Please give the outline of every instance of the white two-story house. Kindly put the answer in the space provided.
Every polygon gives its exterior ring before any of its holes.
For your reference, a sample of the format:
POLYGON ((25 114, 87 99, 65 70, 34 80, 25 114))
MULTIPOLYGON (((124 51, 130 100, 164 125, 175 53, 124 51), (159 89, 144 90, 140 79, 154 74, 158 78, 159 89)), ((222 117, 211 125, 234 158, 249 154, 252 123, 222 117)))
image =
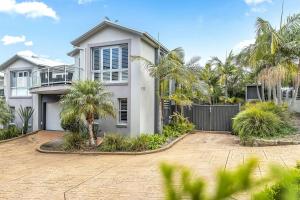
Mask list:
POLYGON ((13 109, 17 109, 19 105, 28 106, 32 106, 35 110, 32 122, 33 130, 45 129, 46 130, 61 130, 59 114, 61 110, 59 103, 60 97, 68 92, 72 82, 79 80, 88 80, 101 81, 113 95, 113 99, 117 113, 115 118, 101 119, 97 122, 103 132, 110 132, 119 133, 130 136, 136 136, 142 133, 155 133, 158 121, 158 104, 155 93, 156 81, 151 77, 142 61, 132 59, 132 56, 141 56, 154 63, 158 61, 158 57, 159 53, 168 52, 166 48, 147 33, 131 29, 109 21, 104 21, 71 42, 74 48, 68 55, 74 58, 74 65, 65 65, 62 63, 56 63, 48 60, 47 66, 32 62, 19 56, 15 56, 0 66, 0 71, 3 71, 5 75, 5 95, 8 103, 13 109))

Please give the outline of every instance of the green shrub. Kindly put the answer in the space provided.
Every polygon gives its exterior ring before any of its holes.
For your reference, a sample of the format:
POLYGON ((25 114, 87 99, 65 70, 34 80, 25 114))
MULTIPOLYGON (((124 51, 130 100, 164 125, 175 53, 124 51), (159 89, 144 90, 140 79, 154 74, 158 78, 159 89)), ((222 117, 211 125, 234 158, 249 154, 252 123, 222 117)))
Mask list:
POLYGON ((98 148, 99 151, 113 152, 116 151, 142 151, 151 150, 159 148, 164 144, 166 143, 167 138, 162 135, 148 135, 144 134, 138 137, 132 138, 125 137, 118 134, 109 134, 104 137, 103 141, 99 147, 98 148))
POLYGON ((67 133, 64 137, 64 141, 63 146, 64 150, 79 150, 83 148, 85 144, 86 140, 87 142, 86 136, 83 135, 79 133, 67 133))
POLYGON ((250 140, 254 137, 265 138, 291 134, 297 130, 293 126, 291 122, 291 115, 288 110, 287 104, 277 105, 272 102, 259 102, 257 103, 248 103, 243 107, 243 111, 236 116, 233 121, 233 126, 234 134, 238 134, 242 141, 250 140))
POLYGON ((250 159, 233 170, 219 170, 216 175, 214 187, 208 187, 209 183, 201 177, 197 177, 193 171, 181 165, 172 165, 164 163, 160 167, 163 177, 163 183, 165 194, 165 199, 170 200, 181 200, 185 199, 202 200, 218 200, 241 199, 264 200, 300 200, 300 173, 299 169, 291 169, 276 165, 272 165, 264 176, 260 178, 254 176, 255 172, 259 168, 259 163, 254 159, 250 159), (268 186, 264 189, 261 191, 264 186, 268 186), (241 198, 238 197, 242 194, 241 198))
POLYGON ((129 138, 122 136, 118 134, 109 134, 105 136, 101 144, 98 148, 99 151, 105 151, 109 152, 118 151, 134 151, 136 152, 157 149, 164 145, 169 139, 173 139, 181 135, 191 131, 195 126, 185 118, 179 114, 175 114, 172 118, 172 124, 163 127, 163 134, 142 134, 141 136, 133 138, 129 138))
POLYGON ((291 116, 290 112, 288 110, 288 105, 286 104, 277 105, 273 102, 259 102, 257 103, 247 103, 244 108, 247 109, 253 108, 254 107, 263 111, 270 112, 278 116, 282 121, 286 122, 290 122, 291 116))
POLYGON ((109 134, 105 135, 101 144, 98 148, 98 150, 106 152, 122 151, 126 151, 129 150, 131 145, 129 139, 124 136, 122 136, 118 134, 109 134))
POLYGON ((69 131, 74 133, 85 132, 86 127, 82 121, 78 117, 71 115, 70 116, 62 118, 61 119, 61 126, 65 131, 69 131))
POLYGON ((172 123, 168 125, 164 126, 163 131, 163 135, 166 137, 170 137, 174 138, 178 137, 183 134, 187 133, 193 130, 194 128, 194 124, 190 123, 186 118, 181 115, 177 113, 175 113, 172 117, 172 123))
POLYGON ((21 129, 20 129, 14 125, 9 125, 8 128, 0 130, 0 140, 4 140, 12 138, 17 137, 22 133, 21 129))
POLYGON ((261 138, 266 137, 272 137, 281 134, 281 132, 280 127, 282 123, 278 116, 270 112, 267 112, 254 107, 251 107, 239 113, 234 119, 233 124, 233 128, 234 132, 238 134, 243 141, 250 139, 252 137, 257 137, 261 138))
POLYGON ((148 135, 144 134, 131 140, 131 146, 130 150, 133 151, 143 151, 156 149, 161 147, 166 142, 167 138, 163 135, 153 134, 155 135, 148 135))

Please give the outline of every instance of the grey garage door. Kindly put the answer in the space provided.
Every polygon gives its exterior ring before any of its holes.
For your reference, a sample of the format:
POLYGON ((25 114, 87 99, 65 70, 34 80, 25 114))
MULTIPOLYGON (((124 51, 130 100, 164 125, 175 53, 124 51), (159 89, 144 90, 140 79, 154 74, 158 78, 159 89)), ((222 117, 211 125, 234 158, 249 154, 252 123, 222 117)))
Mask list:
POLYGON ((231 131, 232 129, 232 119, 239 111, 240 106, 238 105, 202 105, 194 104, 191 108, 187 108, 185 111, 185 115, 189 118, 189 120, 195 124, 197 130, 214 131, 231 131))

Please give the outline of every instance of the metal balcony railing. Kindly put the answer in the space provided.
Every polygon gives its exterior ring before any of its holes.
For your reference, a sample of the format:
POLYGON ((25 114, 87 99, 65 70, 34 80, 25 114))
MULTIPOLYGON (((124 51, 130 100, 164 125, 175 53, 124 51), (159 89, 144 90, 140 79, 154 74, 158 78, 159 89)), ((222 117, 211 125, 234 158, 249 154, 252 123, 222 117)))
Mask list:
POLYGON ((40 69, 32 72, 32 88, 39 87, 56 85, 67 84, 71 84, 72 82, 80 80, 82 76, 83 72, 84 71, 80 68, 72 66, 68 66, 64 65, 65 66, 58 66, 40 69))

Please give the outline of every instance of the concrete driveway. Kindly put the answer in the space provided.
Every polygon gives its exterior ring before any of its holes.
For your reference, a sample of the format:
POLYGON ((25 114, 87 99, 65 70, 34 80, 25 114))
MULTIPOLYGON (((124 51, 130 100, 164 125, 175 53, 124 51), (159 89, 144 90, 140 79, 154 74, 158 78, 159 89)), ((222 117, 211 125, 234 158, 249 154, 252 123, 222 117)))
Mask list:
POLYGON ((258 157, 262 161, 256 175, 260 176, 265 173, 267 164, 271 162, 275 162, 280 164, 284 167, 289 166, 294 166, 297 160, 300 159, 300 146, 263 147, 257 148, 241 147, 232 143, 233 139, 232 136, 223 134, 199 133, 190 135, 170 149, 164 152, 154 154, 134 156, 119 156, 104 155, 94 156, 72 155, 44 154, 35 151, 35 147, 44 142, 60 136, 60 133, 48 132, 39 132, 38 134, 6 143, 0 144, 0 199, 49 199, 53 200, 64 199, 163 199, 160 174, 158 170, 159 163, 163 161, 181 163, 194 169, 196 173, 207 179, 209 184, 213 186, 213 178, 215 171, 219 168, 223 169, 234 168, 237 164, 242 163, 249 157, 258 157))

